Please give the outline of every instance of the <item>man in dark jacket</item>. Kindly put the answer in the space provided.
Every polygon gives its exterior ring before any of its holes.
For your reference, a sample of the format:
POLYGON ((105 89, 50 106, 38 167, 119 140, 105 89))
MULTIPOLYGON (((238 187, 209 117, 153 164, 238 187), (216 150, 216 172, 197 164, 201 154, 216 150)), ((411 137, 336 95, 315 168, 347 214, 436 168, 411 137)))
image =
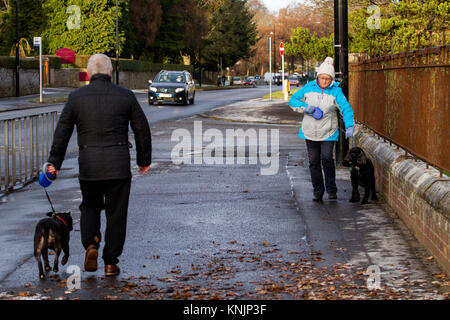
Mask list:
POLYGON ((72 92, 62 112, 55 131, 53 143, 48 161, 54 165, 49 167, 49 171, 58 173, 63 162, 67 147, 75 125, 77 129, 79 152, 79 179, 82 196, 82 202, 80 206, 81 218, 81 233, 82 243, 86 251, 84 266, 86 271, 96 271, 99 244, 101 239, 100 224, 100 211, 105 209, 107 224, 105 232, 105 244, 102 257, 105 265, 105 276, 119 275, 118 258, 122 252, 125 240, 128 204, 131 182, 130 158, 128 136, 128 128, 130 124, 134 134, 139 171, 142 175, 149 170, 151 162, 151 134, 147 119, 134 95, 130 90, 115 85, 111 82, 112 70, 111 60, 105 55, 97 54, 90 57, 87 68, 90 79, 90 84, 72 92))

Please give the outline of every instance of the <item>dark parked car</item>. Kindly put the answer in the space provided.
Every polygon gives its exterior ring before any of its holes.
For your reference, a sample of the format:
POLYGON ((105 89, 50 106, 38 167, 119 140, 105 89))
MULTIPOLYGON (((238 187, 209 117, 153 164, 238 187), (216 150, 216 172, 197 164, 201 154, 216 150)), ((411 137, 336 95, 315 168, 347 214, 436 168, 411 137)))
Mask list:
POLYGON ((156 102, 174 102, 184 104, 185 106, 188 102, 193 105, 195 97, 195 85, 191 75, 188 71, 171 71, 161 70, 156 76, 153 81, 149 80, 148 101, 151 106, 156 102))

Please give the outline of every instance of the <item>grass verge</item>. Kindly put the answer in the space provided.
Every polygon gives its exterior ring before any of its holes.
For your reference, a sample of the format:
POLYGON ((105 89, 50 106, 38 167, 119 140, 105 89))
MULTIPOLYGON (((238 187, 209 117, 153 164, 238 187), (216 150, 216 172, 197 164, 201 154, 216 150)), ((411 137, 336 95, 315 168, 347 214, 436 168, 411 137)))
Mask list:
MULTIPOLYGON (((68 96, 59 96, 55 97, 43 97, 43 101, 42 103, 50 104, 65 103, 67 100, 68 96)), ((27 101, 34 103, 40 103, 40 99, 39 97, 37 98, 33 98, 27 101)))
MULTIPOLYGON (((272 98, 275 99, 284 99, 284 95, 282 91, 281 90, 279 91, 273 91, 272 94, 272 98)), ((301 88, 293 88, 295 89, 291 89, 290 93, 288 95, 289 98, 298 90, 301 88)), ((262 97, 265 99, 269 99, 270 97, 270 93, 262 97)))
POLYGON ((247 88, 251 88, 251 87, 239 85, 240 86, 219 86, 221 87, 215 86, 200 87, 196 86, 195 89, 197 91, 204 91, 221 90, 236 89, 247 88))

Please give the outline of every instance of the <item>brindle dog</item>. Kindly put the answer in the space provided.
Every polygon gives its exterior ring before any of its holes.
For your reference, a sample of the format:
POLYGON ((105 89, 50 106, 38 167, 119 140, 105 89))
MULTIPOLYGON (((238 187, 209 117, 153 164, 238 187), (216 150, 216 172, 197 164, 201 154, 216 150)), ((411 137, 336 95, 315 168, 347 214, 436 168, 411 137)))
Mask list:
POLYGON ((34 256, 38 263, 39 273, 40 279, 45 279, 45 276, 41 260, 41 254, 43 258, 45 266, 45 271, 48 272, 51 270, 48 258, 48 249, 55 251, 55 256, 53 270, 54 272, 58 272, 58 261, 61 250, 65 253, 60 264, 64 265, 67 263, 69 256, 69 251, 70 231, 73 230, 71 212, 59 213, 50 212, 46 215, 50 218, 45 218, 39 221, 35 229, 34 244, 34 256))

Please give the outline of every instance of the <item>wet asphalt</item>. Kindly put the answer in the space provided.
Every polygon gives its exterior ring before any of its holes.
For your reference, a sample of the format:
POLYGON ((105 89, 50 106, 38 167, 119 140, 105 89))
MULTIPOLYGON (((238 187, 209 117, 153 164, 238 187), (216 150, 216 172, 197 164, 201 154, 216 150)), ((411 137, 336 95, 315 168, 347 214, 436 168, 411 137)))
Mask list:
MULTIPOLYGON (((42 187, 35 183, 1 198, 0 237, 0 299, 64 300, 195 299, 444 299, 437 275, 442 273, 383 200, 365 205, 350 203, 351 187, 348 169, 337 168, 338 199, 313 202, 305 143, 297 136, 301 115, 290 111, 285 102, 258 99, 242 100, 223 108, 159 121, 150 121, 153 141, 153 161, 150 172, 144 175, 138 173, 133 149, 133 179, 128 216, 126 244, 119 263, 121 275, 111 278, 104 277, 102 259, 97 272, 83 272, 84 250, 81 245, 78 207, 81 201, 77 175, 77 157, 66 158, 60 177, 47 189, 57 211, 71 211, 74 221, 70 244, 71 255, 66 266, 60 266, 59 273, 49 272, 46 280, 39 280, 36 262, 32 256, 34 226, 50 209, 42 187), (246 140, 243 157, 238 156, 236 148, 227 143, 227 131, 240 129, 256 133, 257 140, 246 140), (172 136, 181 128, 193 147, 188 153, 191 163, 175 163, 173 151, 180 141, 172 136), (208 133, 223 145, 215 149, 216 163, 212 164, 200 156, 210 151, 208 133), (69 265, 80 271, 80 288, 70 289, 67 280, 77 273, 67 272, 69 265), (370 271, 378 269, 379 291, 369 289, 370 271), (270 166, 277 169, 273 174, 262 174, 270 166), (203 139, 200 147, 194 143, 194 138, 203 139), (267 141, 267 150, 257 147, 267 141), (199 132, 195 130, 200 123, 203 129, 199 132), (278 134, 279 140, 269 139, 278 134)), ((102 232, 107 223, 102 214, 102 232)))

